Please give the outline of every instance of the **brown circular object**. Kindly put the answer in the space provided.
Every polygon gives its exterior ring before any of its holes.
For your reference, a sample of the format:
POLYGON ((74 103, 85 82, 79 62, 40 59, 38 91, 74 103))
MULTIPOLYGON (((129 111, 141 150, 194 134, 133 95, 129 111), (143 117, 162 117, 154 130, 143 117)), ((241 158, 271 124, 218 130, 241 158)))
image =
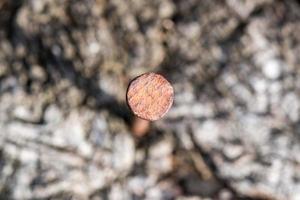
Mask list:
POLYGON ((171 106, 173 102, 174 93, 173 88, 169 82, 162 76, 158 74, 152 73, 146 73, 136 78, 130 82, 127 92, 127 102, 129 106, 135 115, 143 119, 152 121, 157 120, 164 116, 167 112, 171 106))

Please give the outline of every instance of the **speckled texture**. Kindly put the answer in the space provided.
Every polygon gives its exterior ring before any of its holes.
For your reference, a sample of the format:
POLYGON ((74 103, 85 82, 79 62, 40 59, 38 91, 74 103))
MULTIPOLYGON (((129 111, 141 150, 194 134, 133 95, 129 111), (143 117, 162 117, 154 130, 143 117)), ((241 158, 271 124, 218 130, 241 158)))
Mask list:
POLYGON ((162 76, 158 74, 154 73, 146 73, 136 78, 130 82, 127 92, 127 102, 134 114, 143 119, 154 121, 159 119, 163 117, 168 111, 173 104, 174 92, 173 88, 169 82, 162 76))
POLYGON ((27 200, 35 199, 44 200, 76 199, 81 200, 205 200, 300 200, 300 192, 300 4, 298 0, 95 0, 0 0, 0 199, 27 200), (162 119, 149 123, 132 123, 133 116, 126 103, 126 92, 129 82, 137 76, 149 72, 158 72, 171 82, 176 96, 171 109, 162 119))

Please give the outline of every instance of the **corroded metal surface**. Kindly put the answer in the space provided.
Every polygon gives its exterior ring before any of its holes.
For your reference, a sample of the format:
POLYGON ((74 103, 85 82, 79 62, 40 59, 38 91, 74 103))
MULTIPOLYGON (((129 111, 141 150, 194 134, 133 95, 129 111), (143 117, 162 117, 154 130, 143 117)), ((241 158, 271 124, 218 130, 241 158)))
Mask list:
POLYGON ((158 74, 152 73, 146 73, 134 79, 129 85, 127 93, 127 101, 129 106, 135 115, 143 119, 153 121, 157 120, 161 118, 165 115, 172 105, 174 96, 174 92, 172 87, 170 83, 162 76, 158 74))

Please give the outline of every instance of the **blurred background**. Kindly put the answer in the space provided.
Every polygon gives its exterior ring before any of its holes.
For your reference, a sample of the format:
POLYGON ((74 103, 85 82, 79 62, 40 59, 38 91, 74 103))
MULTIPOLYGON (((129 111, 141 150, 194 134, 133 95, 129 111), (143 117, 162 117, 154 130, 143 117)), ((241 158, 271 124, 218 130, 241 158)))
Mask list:
POLYGON ((263 200, 300 200, 300 126, 299 122, 300 62, 300 0, 87 0, 0 0, 0 200, 22 199, 135 200, 143 199, 154 200, 228 200, 236 199, 263 200), (128 83, 132 78, 146 72, 156 72, 165 76, 174 85, 175 95, 174 105, 164 118, 148 125, 134 119, 125 102, 125 95, 128 83))

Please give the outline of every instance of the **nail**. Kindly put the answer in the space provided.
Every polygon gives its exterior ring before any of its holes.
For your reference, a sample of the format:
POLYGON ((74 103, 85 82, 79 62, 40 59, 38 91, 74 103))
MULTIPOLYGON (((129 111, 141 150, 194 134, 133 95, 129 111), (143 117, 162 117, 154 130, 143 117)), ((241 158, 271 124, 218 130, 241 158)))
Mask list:
POLYGON ((137 77, 131 81, 128 87, 127 92, 127 103, 134 114, 138 117, 142 119, 150 121, 154 121, 162 118, 169 110, 173 103, 174 96, 174 92, 173 88, 169 82, 161 75, 154 73, 146 73, 137 77))
POLYGON ((131 125, 131 130, 134 136, 136 136, 138 138, 144 137, 149 131, 150 129, 150 122, 147 120, 142 119, 138 117, 134 117, 134 118, 131 125))

